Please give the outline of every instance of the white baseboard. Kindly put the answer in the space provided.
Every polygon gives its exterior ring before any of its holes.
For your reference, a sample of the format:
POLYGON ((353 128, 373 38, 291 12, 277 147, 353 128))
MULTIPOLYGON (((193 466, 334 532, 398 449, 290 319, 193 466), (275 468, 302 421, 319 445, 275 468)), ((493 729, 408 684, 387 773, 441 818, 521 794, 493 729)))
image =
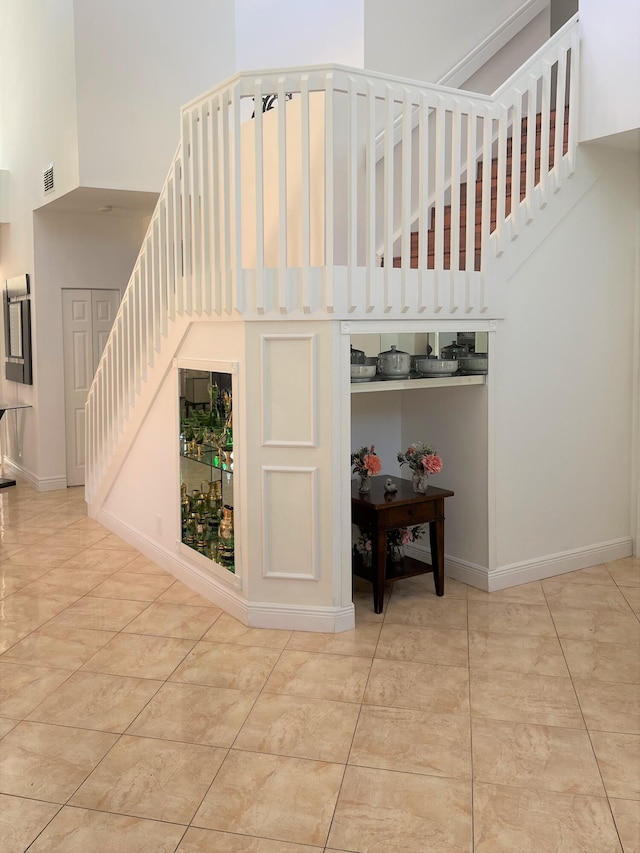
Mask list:
POLYGON ((489 573, 489 591, 495 591, 520 584, 552 577, 630 556, 633 549, 631 536, 618 539, 587 547, 544 556, 540 558, 499 567, 489 573))
MULTIPOLYGON (((445 555, 445 576, 486 591, 489 589, 487 568, 470 562, 445 555)), ((431 556, 429 546, 415 543, 406 547, 407 555, 426 563, 431 563, 431 556)), ((445 596, 446 594, 446 582, 445 584, 445 596)))
POLYGON ((3 462, 3 469, 10 477, 19 478, 27 483, 40 492, 59 490, 67 489, 67 481, 66 476, 62 477, 52 477, 38 478, 31 472, 8 457, 4 457, 3 462))
MULTIPOLYGON (((556 576, 630 556, 637 545, 630 536, 583 548, 562 552, 499 567, 491 571, 484 567, 445 554, 445 575, 480 589, 490 592, 556 576)), ((430 552, 428 546, 413 544, 407 548, 407 553, 424 562, 431 562, 430 552)))
POLYGON ((353 604, 343 607, 333 607, 262 602, 247 602, 235 585, 235 576, 230 576, 229 583, 212 575, 177 552, 172 552, 123 522, 104 509, 94 516, 96 520, 195 591, 249 627, 334 633, 352 629, 355 625, 355 610, 353 604))

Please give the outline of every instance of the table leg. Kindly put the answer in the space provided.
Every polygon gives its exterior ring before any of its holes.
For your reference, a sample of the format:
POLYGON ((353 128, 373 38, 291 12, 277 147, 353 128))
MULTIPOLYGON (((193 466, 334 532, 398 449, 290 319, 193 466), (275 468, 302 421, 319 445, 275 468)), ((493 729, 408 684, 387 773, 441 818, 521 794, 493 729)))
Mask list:
POLYGON ((374 609, 375 613, 382 613, 383 609, 384 592, 386 568, 386 532, 372 533, 374 551, 372 555, 373 561, 372 569, 373 581, 373 589, 374 609))
POLYGON ((431 554, 435 589, 437 596, 444 596, 444 517, 429 523, 429 530, 431 554))

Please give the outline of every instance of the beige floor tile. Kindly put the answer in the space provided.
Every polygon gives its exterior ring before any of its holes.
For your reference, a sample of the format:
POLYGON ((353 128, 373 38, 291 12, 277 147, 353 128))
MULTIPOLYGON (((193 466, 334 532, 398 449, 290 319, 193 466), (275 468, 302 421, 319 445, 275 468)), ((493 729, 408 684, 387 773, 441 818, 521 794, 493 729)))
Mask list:
POLYGON ((5 564, 0 566, 0 600, 6 599, 7 597, 31 584, 39 576, 46 574, 47 570, 43 568, 32 567, 12 566, 5 564))
POLYGON ((496 591, 490 593, 471 587, 467 587, 467 597, 468 601, 478 601, 488 603, 507 603, 537 605, 546 605, 547 602, 540 581, 536 581, 496 591))
POLYGON ((128 734, 220 747, 230 747, 256 700, 258 693, 226 688, 177 683, 166 683, 128 729, 128 734))
POLYGON ((401 660, 466 667, 468 663, 468 651, 467 632, 463 630, 429 627, 417 627, 404 625, 386 624, 382 627, 375 655, 376 658, 401 660))
POLYGON ((570 677, 543 676, 530 673, 472 670, 470 674, 471 711, 473 717, 562 727, 576 729, 585 728, 582 715, 570 677))
POLYGON ((278 840, 321 846, 325 843, 343 775, 344 767, 338 764, 232 750, 227 757, 196 815, 193 824, 199 827, 268 838, 278 840), (296 804, 295 811, 291 807, 292 802, 296 804))
POLYGON ((16 545, 20 547, 37 544, 51 535, 51 531, 44 531, 40 528, 31 531, 25 530, 19 530, 14 527, 0 529, 0 544, 5 545, 16 545))
POLYGON ((361 702, 371 665, 371 659, 353 656, 332 655, 284 650, 265 686, 265 692, 285 694, 350 702, 361 702))
POLYGON ((94 530, 80 529, 73 527, 66 527, 62 530, 46 538, 46 546, 73 548, 85 550, 99 543, 99 547, 104 547, 104 542, 107 535, 106 530, 94 530))
POLYGON ((612 810, 615 822, 623 847, 624 853, 640 853, 640 805, 637 801, 620 799, 610 799, 609 802, 612 810))
POLYGON ((89 596, 85 596, 69 606, 52 620, 52 624, 66 625, 72 627, 116 631, 120 631, 139 614, 149 606, 149 602, 143 601, 118 600, 89 596))
POLYGON ((200 639, 205 632, 222 612, 213 608, 153 602, 140 615, 135 618, 123 629, 124 633, 142 634, 177 638, 182 639, 200 639))
POLYGON ((111 639, 115 636, 113 632, 74 628, 62 625, 48 624, 35 631, 5 652, 2 657, 2 661, 11 661, 24 664, 31 664, 75 670, 89 659, 111 639))
POLYGON ((166 576, 168 573, 160 566, 149 558, 141 554, 136 557, 131 562, 127 563, 123 570, 128 572, 166 576))
POLYGON ((231 643, 241 645, 258 646, 276 649, 284 649, 293 632, 282 630, 249 628, 228 614, 222 612, 219 618, 202 638, 207 641, 219 643, 231 643))
POLYGON ((368 704, 426 711, 445 714, 469 714, 469 674, 467 668, 448 666, 440 666, 414 662, 382 660, 376 659, 373 663, 363 702, 368 704))
POLYGON ((101 572, 71 569, 61 567, 50 571, 29 583, 23 590, 24 593, 32 595, 36 594, 45 597, 50 593, 62 592, 66 594, 74 594, 83 595, 88 593, 104 581, 108 574, 101 572))
POLYGON ((306 632, 294 632, 287 644, 287 649, 292 650, 325 653, 330 654, 344 654, 371 658, 374 654, 382 625, 370 622, 359 625, 353 630, 336 633, 306 632))
POLYGON ((348 764, 461 779, 471 779, 471 748, 469 719, 465 717, 394 708, 362 706, 348 764))
POLYGON ((640 739, 639 735, 601 732, 591 732, 591 739, 601 773, 608 796, 640 801, 640 739))
POLYGON ((18 591, 1 604, 3 617, 0 639, 0 652, 3 652, 43 624, 76 600, 76 596, 72 595, 53 594, 44 599, 38 597, 25 595, 18 591))
POLYGON ((55 815, 59 809, 59 805, 0 794, 0 849, 5 853, 23 853, 40 832, 55 815))
POLYGON ((383 604, 383 612, 379 614, 375 614, 371 589, 366 592, 362 591, 353 593, 353 602, 355 610, 355 617, 356 625, 367 622, 382 623, 385 617, 386 611, 388 606, 389 598, 386 592, 383 604))
POLYGON ((170 575, 163 576, 138 574, 134 573, 118 572, 93 589, 92 596, 121 599, 153 601, 174 582, 170 575))
POLYGON ((88 570, 95 570, 115 572, 122 568, 132 561, 135 557, 137 552, 129 551, 123 551, 96 547, 83 551, 76 556, 65 561, 65 567, 69 567, 76 566, 88 570))
POLYGON ((27 666, 17 663, 0 660, 0 712, 7 717, 22 719, 54 690, 69 677, 69 672, 64 670, 49 667, 27 666))
POLYGON ((103 525, 93 519, 85 517, 80 520, 73 523, 70 527, 70 529, 77 530, 101 531, 105 537, 110 532, 103 525))
POLYGON ((226 750, 211 747, 124 735, 101 763, 70 800, 71 805, 145 818, 182 823, 190 821, 226 755, 226 750))
POLYGON ((21 722, 0 741, 0 792, 61 803, 67 800, 118 739, 115 734, 30 722, 21 722))
POLYGON ((576 583, 590 585, 598 585, 613 586, 614 583, 605 563, 579 570, 561 574, 544 580, 542 585, 545 589, 550 588, 553 584, 557 582, 561 584, 572 583, 576 583))
POLYGON ((77 727, 112 732, 123 732, 157 691, 160 687, 162 682, 149 679, 139 679, 93 673, 77 672, 53 692, 37 707, 29 714, 29 720, 61 725, 68 725, 70 721, 77 727))
POLYGON ((402 850, 424 853, 472 853, 471 782, 367 768, 347 767, 329 838, 330 847, 363 853, 402 850))
POLYGON ((84 664, 83 669, 87 671, 116 675, 155 679, 166 679, 181 662, 193 646, 193 641, 170 638, 152 637, 141 635, 132 635, 118 634, 98 652, 84 664))
POLYGON ((475 853, 568 853, 622 853, 607 801, 604 797, 591 797, 568 794, 551 793, 494 785, 474 784, 474 811, 475 853))
POLYGON ((397 624, 455 629, 467 629, 467 603, 464 599, 430 596, 424 596, 417 599, 407 596, 391 596, 386 614, 385 624, 397 624))
POLYGON ((626 613, 621 611, 577 609, 556 606, 552 604, 550 608, 558 636, 562 638, 623 644, 640 645, 640 622, 635 614, 631 612, 626 613))
POLYGON ((113 851, 119 853, 142 853, 146 851, 157 853, 173 853, 185 830, 184 826, 135 818, 116 814, 109 814, 70 807, 64 807, 29 850, 29 853, 51 853, 51 851, 64 851, 64 853, 100 853, 100 851, 113 851))
POLYGON ((472 745, 474 781, 546 791, 594 796, 604 796, 604 790, 587 732, 556 727, 490 720, 472 719, 472 745))
POLYGON ((11 719, 3 717, 0 717, 0 738, 3 737, 17 725, 19 721, 18 719, 11 719))
MULTIPOLYGON (((432 572, 415 577, 409 578, 396 582, 391 585, 391 591, 394 596, 404 596, 419 597, 427 596, 436 597, 435 586, 432 572)), ((445 596, 449 598, 459 598, 466 599, 467 595, 467 586, 459 582, 452 578, 445 577, 445 596)))
POLYGON ((238 646, 200 641, 182 664, 171 677, 173 681, 190 683, 249 691, 256 691, 262 689, 280 654, 278 650, 248 646, 238 646))
POLYGON ((74 557, 85 549, 77 547, 72 547, 48 546, 44 543, 25 547, 11 554, 10 562, 15 565, 36 565, 45 566, 51 568, 59 566, 68 560, 74 557))
POLYGON ((615 582, 622 587, 627 586, 640 587, 640 559, 636 558, 628 558, 628 560, 623 560, 607 564, 608 570, 615 582))
POLYGON ((559 641, 556 637, 545 637, 495 633, 487 631, 469 631, 469 665, 472 669, 529 673, 550 676, 568 676, 568 671, 559 641))
POLYGON ((321 848, 267 839, 201 829, 190 827, 178 847, 176 853, 318 853, 321 848))
POLYGON ((619 589, 636 615, 640 615, 640 587, 633 587, 625 586, 619 589))
POLYGON ((574 678, 574 685, 587 727, 591 730, 640 734, 640 685, 635 684, 617 683, 578 679, 574 678))
POLYGON ((164 603, 186 604, 190 605, 216 607, 216 605, 187 586, 180 581, 175 581, 157 600, 164 603))
POLYGON ((640 683, 640 651, 637 646, 606 643, 589 642, 577 640, 563 639, 561 643, 572 676, 581 679, 593 679, 601 681, 635 683, 640 683))
POLYGON ((468 604, 468 626, 470 631, 483 631, 492 632, 499 628, 499 632, 503 634, 515 634, 519 635, 555 637, 556 632, 547 606, 523 604, 508 602, 498 603, 470 600, 468 604))
POLYGON ((602 610, 614 610, 628 614, 630 610, 629 606, 622 594, 615 585, 611 586, 592 584, 583 584, 555 579, 551 581, 543 581, 542 585, 550 605, 554 608, 575 608, 595 611, 602 610))
POLYGON ((135 548, 113 533, 107 533, 104 539, 100 542, 99 547, 102 549, 124 551, 132 553, 136 556, 140 554, 135 548))
POLYGON ((340 763, 346 762, 360 711, 359 704, 276 694, 263 694, 258 699, 235 742, 234 748, 251 751, 340 763))

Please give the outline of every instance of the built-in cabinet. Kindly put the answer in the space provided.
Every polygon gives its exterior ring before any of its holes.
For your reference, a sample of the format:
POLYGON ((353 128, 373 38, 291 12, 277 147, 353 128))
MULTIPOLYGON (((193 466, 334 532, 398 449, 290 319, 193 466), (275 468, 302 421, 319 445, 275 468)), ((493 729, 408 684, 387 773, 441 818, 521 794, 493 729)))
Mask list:
POLYGON ((231 364, 228 369, 206 370, 179 368, 180 439, 180 489, 181 541, 182 545, 229 572, 236 573, 234 477, 233 404, 233 373, 231 364))

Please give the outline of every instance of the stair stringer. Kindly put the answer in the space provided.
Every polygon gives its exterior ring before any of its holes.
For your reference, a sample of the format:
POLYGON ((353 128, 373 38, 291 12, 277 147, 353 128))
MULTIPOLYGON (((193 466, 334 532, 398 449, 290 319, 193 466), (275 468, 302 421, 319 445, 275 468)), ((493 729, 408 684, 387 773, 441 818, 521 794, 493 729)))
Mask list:
MULTIPOLYGON (((493 260, 487 274, 489 280, 507 283, 532 253, 543 244, 544 240, 598 180, 601 173, 592 160, 584 156, 580 145, 577 150, 575 172, 553 196, 553 203, 547 204, 543 215, 534 216, 530 222, 520 228, 519 233, 505 242, 505 251, 493 260)), ((504 221, 507 227, 510 223, 510 216, 504 221)), ((526 199, 519 203, 525 206, 526 199)))
POLYGON ((153 365, 146 365, 146 377, 141 380, 134 404, 129 406, 128 413, 120 426, 114 451, 110 457, 99 483, 90 495, 88 501, 88 516, 97 519, 121 470, 126 463, 127 457, 136 440, 142 426, 151 409, 155 399, 173 365, 176 356, 193 320, 189 315, 176 315, 174 320, 168 327, 160 352, 156 352, 153 365))

